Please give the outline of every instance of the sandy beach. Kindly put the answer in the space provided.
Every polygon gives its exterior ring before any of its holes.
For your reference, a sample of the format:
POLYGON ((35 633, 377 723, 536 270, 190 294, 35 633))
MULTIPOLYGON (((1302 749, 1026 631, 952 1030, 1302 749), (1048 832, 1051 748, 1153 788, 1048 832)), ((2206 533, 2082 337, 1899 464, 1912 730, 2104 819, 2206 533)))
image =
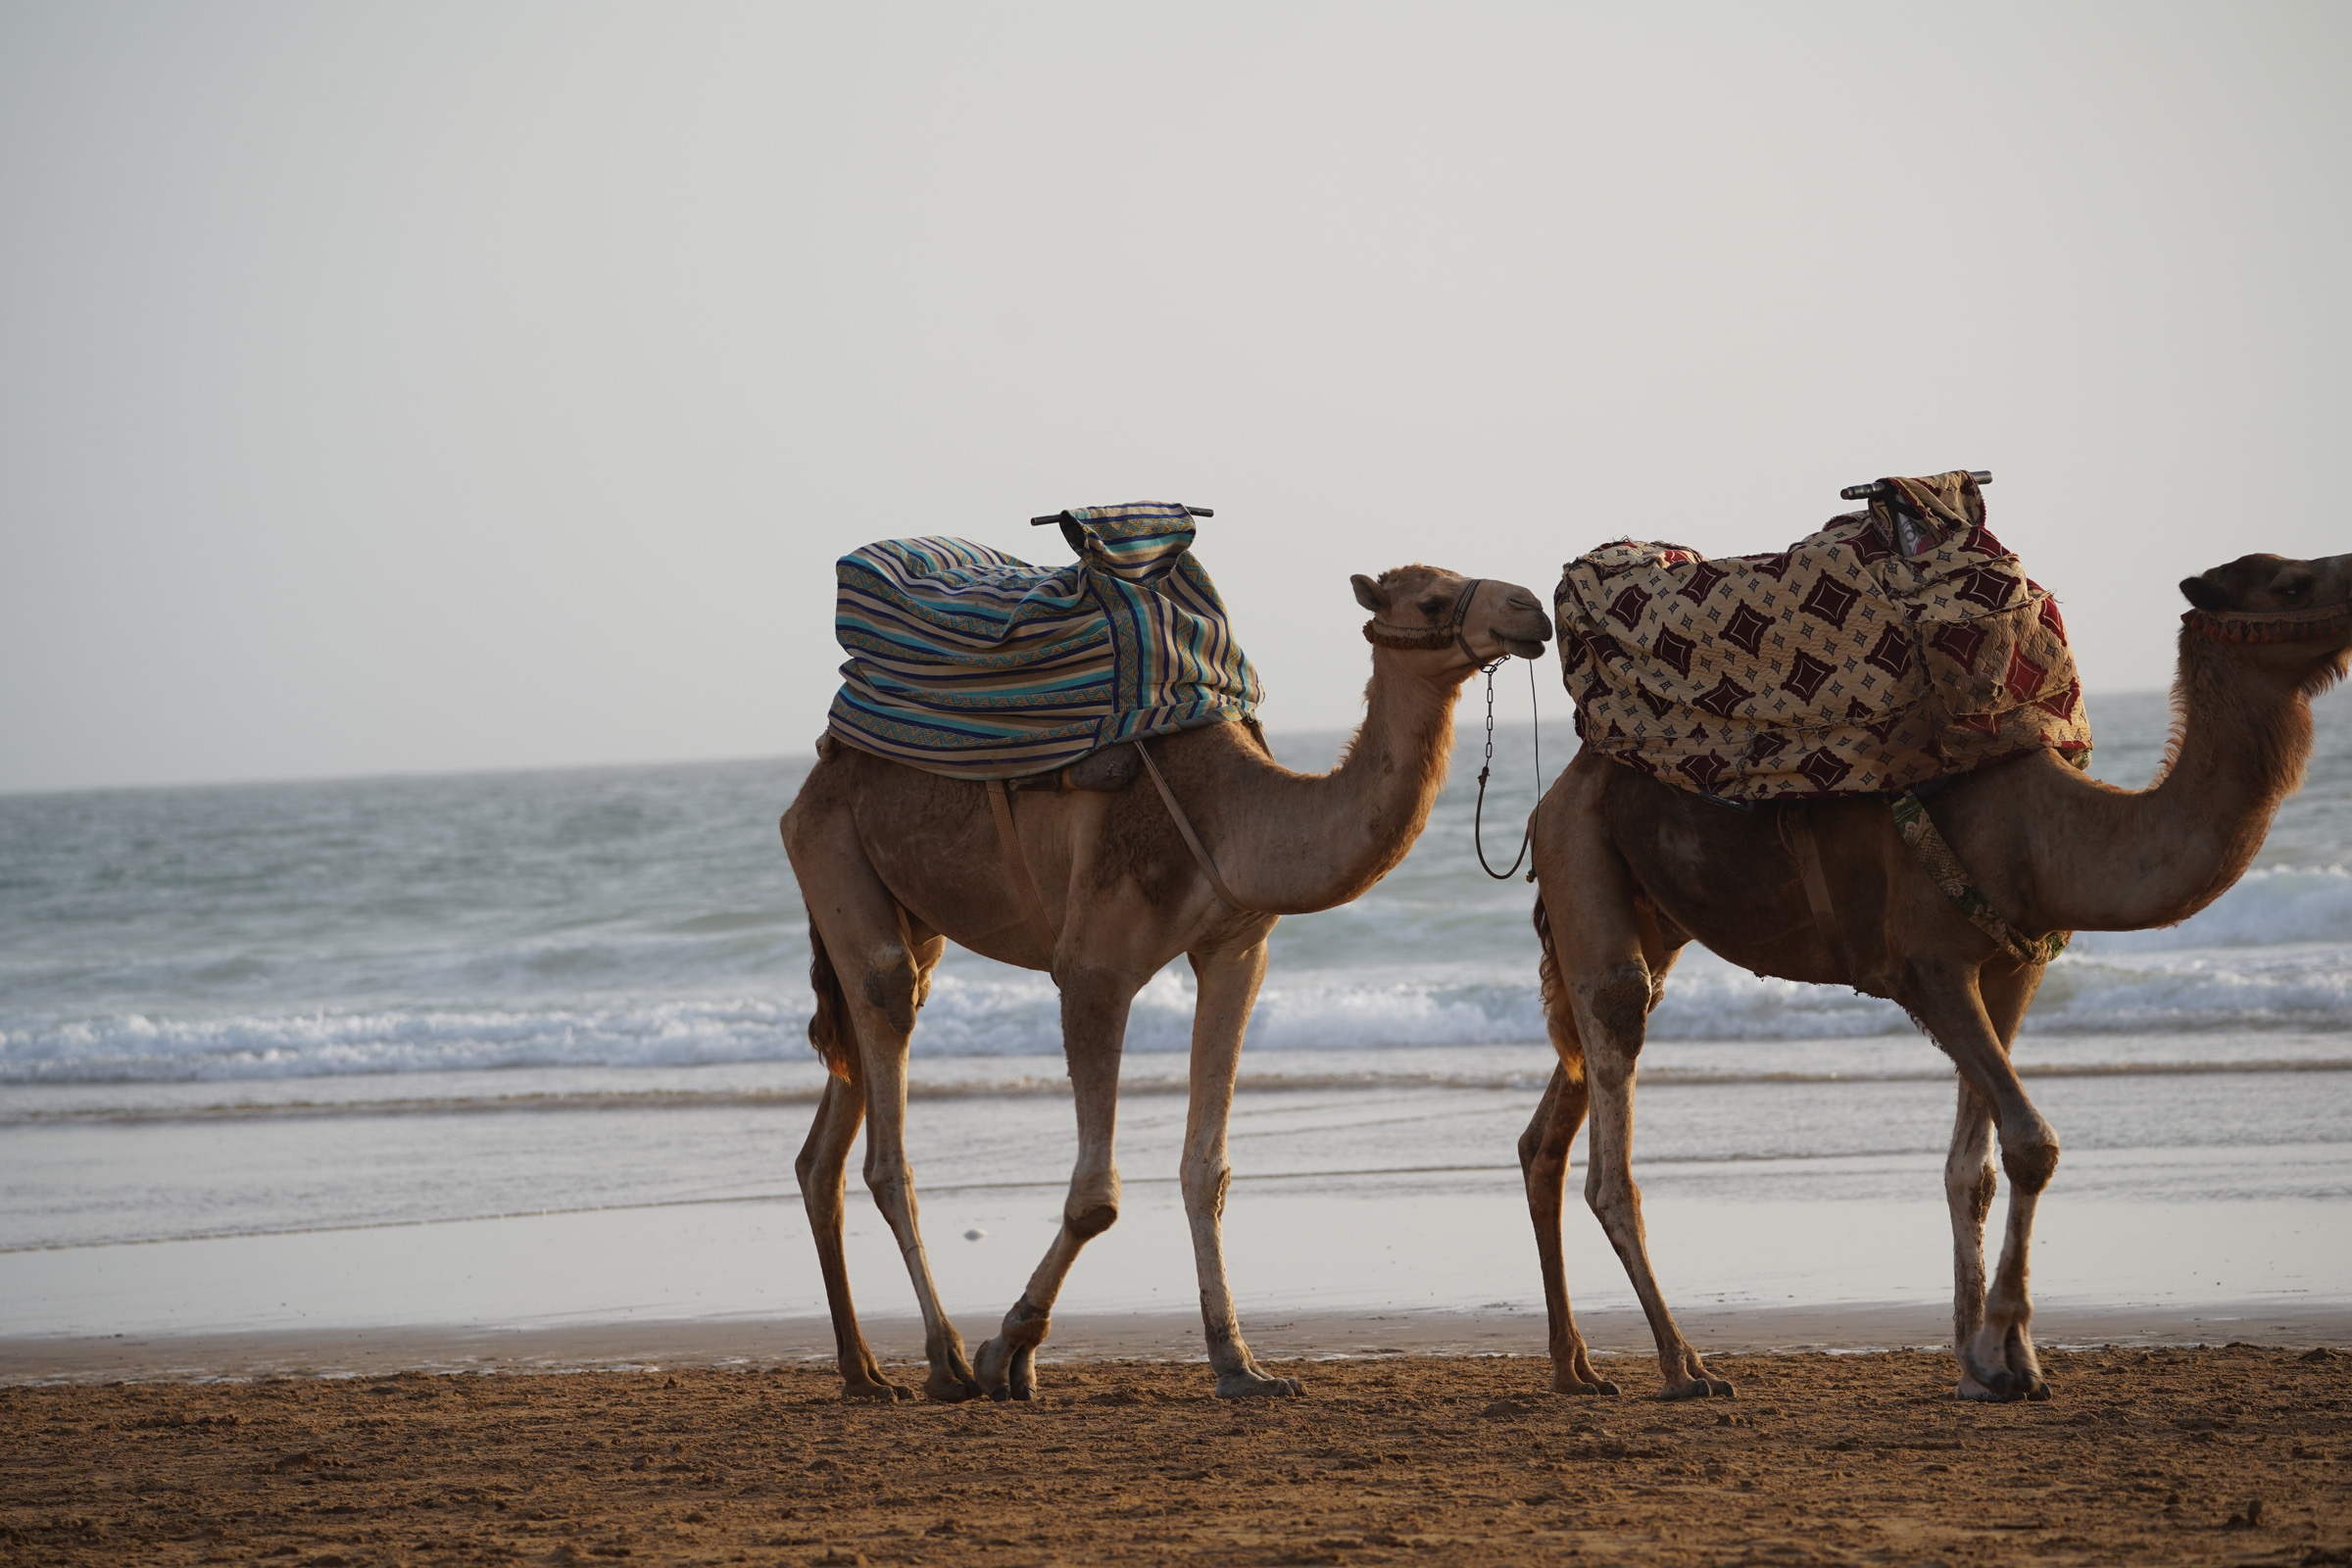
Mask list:
MULTIPOLYGON (((843 1564, 1757 1562, 2348 1563, 2352 1552, 2352 1357, 2336 1350, 2238 1346, 2061 1351, 2047 1358, 2057 1395, 2045 1403, 1983 1406, 1953 1400, 1949 1358, 1931 1352, 1718 1356, 1740 1396, 1692 1403, 1549 1396, 1544 1360, 1520 1356, 1376 1356, 1285 1363, 1309 1386, 1304 1400, 1216 1402, 1200 1365, 1100 1359, 1057 1363, 1034 1404, 843 1405, 829 1369, 777 1363, 557 1374, 423 1375, 19 1386, 0 1391, 0 1440, 15 1458, 0 1482, 0 1562, 53 1564, 289 1560, 323 1567, 442 1561, 843 1564)), ((1655 1369, 1627 1357, 1610 1365, 1637 1392, 1655 1369)))

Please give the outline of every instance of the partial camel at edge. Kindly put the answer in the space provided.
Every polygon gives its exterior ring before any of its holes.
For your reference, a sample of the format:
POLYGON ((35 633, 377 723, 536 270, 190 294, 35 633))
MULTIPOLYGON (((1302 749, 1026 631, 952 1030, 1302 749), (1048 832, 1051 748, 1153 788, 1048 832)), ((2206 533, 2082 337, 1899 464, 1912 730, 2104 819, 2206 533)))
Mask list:
MULTIPOLYGON (((1544 1006, 1558 1064, 1518 1147, 1548 1305, 1553 1389, 1578 1395, 1619 1392, 1594 1372, 1570 1308, 1561 1250, 1561 1206, 1570 1141, 1590 1116, 1586 1198, 1626 1268, 1655 1339, 1667 1398, 1732 1394, 1680 1334, 1651 1269, 1630 1155, 1637 1058, 1671 964, 1691 940, 1761 975, 1846 986, 1901 1004, 1958 1067, 1958 1114, 1944 1173, 1955 1255, 1954 1348, 1963 1398, 2048 1397, 2031 1335, 2027 1257, 2036 1202, 2058 1164, 2058 1136, 2025 1095, 2009 1052, 2044 972, 1973 924, 1918 864, 1881 796, 1830 797, 1733 809, 1584 750, 1543 798, 1533 821, 1544 1006), (1827 880, 1836 930, 1816 924, 1794 843, 1809 824, 1827 880), (1983 1240, 1995 1190, 1994 1136, 2011 1187, 1999 1261, 1987 1288, 1983 1240)), ((2180 584, 2192 609, 2180 635, 2174 739, 2156 780, 2141 792, 2113 788, 2039 751, 1954 778, 1929 801, 1935 823, 1995 910, 2021 933, 2145 929, 2181 922, 2231 887, 2259 850, 2279 803, 2300 784, 2312 739, 2311 698, 2340 678, 2352 654, 2352 555, 2304 562, 2252 554, 2180 584)))
POLYGON ((1401 860, 1424 827, 1448 769, 1458 690, 1477 667, 1509 655, 1538 658, 1552 629, 1542 601, 1525 587, 1416 565, 1352 580, 1374 644, 1365 721, 1333 772, 1306 776, 1277 765, 1253 726, 1226 722, 1161 736, 1147 745, 1241 908, 1222 903, 1155 789, 1022 791, 1011 797, 1018 840, 1055 936, 1050 951, 1012 886, 982 784, 938 776, 826 739, 780 830, 810 915, 815 1012, 809 1038, 833 1069, 796 1167, 827 1292, 847 1399, 912 1397, 882 1372, 857 1324, 843 1253, 844 1168, 851 1142, 866 1124, 865 1181, 903 1251, 923 1318, 929 1398, 1034 1397, 1035 1355, 1065 1276, 1085 1243, 1116 1221, 1122 1192, 1114 1155, 1115 1103, 1124 1028, 1133 996, 1177 955, 1188 956, 1198 981, 1181 1184, 1195 1250, 1208 1352, 1219 1396, 1298 1395, 1298 1382, 1262 1371, 1244 1343, 1227 1281, 1220 1225, 1230 1177, 1225 1136, 1244 1032, 1266 967, 1266 941, 1280 914, 1326 909, 1355 899, 1401 860), (1052 974, 1060 992, 1064 1050, 1075 1093, 1079 1150, 1058 1234, 996 1336, 970 1360, 938 1297, 919 1231, 914 1184, 904 1147, 909 1036, 948 939, 989 957, 1052 974))

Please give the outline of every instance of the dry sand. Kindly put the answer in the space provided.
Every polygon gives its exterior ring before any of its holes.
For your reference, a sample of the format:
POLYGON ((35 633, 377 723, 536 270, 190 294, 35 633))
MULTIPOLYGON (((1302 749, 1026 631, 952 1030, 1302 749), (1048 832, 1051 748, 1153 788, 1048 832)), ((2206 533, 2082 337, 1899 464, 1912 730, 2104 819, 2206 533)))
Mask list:
POLYGON ((1608 1367, 1634 1394, 1614 1400, 1551 1396, 1540 1357, 1413 1355, 1286 1364, 1309 1389, 1304 1400, 1216 1402, 1199 1363, 1096 1360, 1053 1366, 1036 1404, 845 1406, 830 1372, 805 1363, 747 1368, 24 1385, 0 1390, 0 1561, 11 1563, 925 1563, 2080 1562, 2352 1564, 2352 1358, 2339 1351, 2249 1347, 2065 1351, 2047 1357, 2058 1393, 2049 1402, 1984 1407, 1954 1401, 1949 1358, 1927 1351, 1718 1355, 1740 1397, 1672 1405, 1633 1396, 1657 1385, 1654 1365, 1622 1357, 1608 1367))

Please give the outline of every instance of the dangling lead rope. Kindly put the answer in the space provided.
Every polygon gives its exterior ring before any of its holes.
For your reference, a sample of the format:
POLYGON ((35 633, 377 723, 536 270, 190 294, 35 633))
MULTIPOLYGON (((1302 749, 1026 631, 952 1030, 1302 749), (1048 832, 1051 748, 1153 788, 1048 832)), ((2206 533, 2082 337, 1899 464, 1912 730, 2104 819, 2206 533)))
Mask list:
MULTIPOLYGON (((1486 738, 1484 759, 1478 779, 1479 791, 1474 815, 1474 849, 1482 868, 1494 879, 1505 880, 1518 871, 1521 861, 1526 858, 1532 839, 1532 808, 1519 851, 1510 867, 1498 872, 1489 864, 1483 851, 1483 802, 1491 771, 1494 747, 1494 673, 1506 660, 1498 658, 1494 663, 1484 666, 1487 683, 1486 738)), ((1529 661, 1531 699, 1531 738, 1534 748, 1536 799, 1540 802, 1542 795, 1540 725, 1534 661, 1529 661)), ((1527 873, 1528 882, 1536 879, 1532 864, 1527 873)))

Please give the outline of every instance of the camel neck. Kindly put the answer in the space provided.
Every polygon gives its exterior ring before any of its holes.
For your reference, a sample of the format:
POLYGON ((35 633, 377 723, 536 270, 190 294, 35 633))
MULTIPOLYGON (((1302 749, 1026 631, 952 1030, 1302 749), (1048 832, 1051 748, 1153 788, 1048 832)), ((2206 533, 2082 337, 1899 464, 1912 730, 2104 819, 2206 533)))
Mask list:
POLYGON ((1224 875, 1250 907, 1291 914, 1330 908, 1360 896, 1402 859, 1422 830, 1445 781, 1452 748, 1452 718, 1459 683, 1426 679, 1409 666, 1433 656, 1375 648, 1365 719, 1333 772, 1302 776, 1266 764, 1241 793, 1247 804, 1225 827, 1236 843, 1230 859, 1220 851, 1224 875))
POLYGON ((2061 928, 2121 930, 2170 925, 2203 908, 2237 879, 2260 850, 2279 804, 2300 782, 2313 734, 2309 707, 2296 672, 2240 646, 2220 643, 2184 628, 2175 694, 2176 731, 2171 754, 2152 786, 2140 792, 2115 791, 2082 780, 2068 808, 2041 826, 2061 849, 2054 874, 2035 878, 2051 925, 2061 928))

